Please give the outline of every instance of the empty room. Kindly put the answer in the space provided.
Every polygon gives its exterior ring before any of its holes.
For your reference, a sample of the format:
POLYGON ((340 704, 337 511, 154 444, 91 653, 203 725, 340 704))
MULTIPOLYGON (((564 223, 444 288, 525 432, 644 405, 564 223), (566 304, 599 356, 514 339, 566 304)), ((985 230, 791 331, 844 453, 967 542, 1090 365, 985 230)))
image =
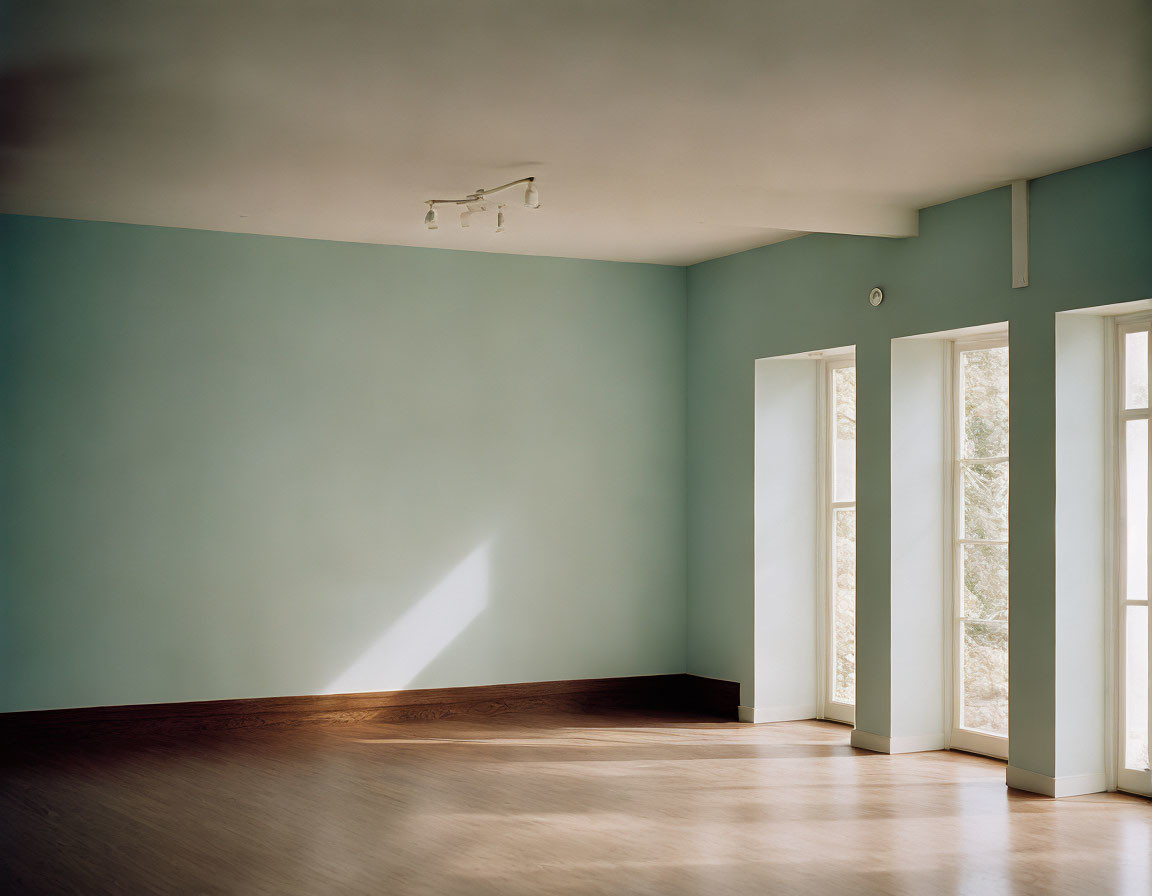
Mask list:
POLYGON ((891 0, 2 0, 0 24, 0 892, 15 894, 525 894, 1137 894, 1152 894, 1152 6, 1145 0, 914 3, 891 0))

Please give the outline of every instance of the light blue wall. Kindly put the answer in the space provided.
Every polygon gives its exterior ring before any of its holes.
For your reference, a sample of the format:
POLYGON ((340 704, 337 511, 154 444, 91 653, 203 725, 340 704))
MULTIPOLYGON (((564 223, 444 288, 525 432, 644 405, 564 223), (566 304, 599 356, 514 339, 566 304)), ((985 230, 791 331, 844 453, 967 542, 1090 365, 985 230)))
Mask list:
POLYGON ((685 667, 685 272, 681 268, 414 249, 21 217, 0 217, 0 385, 3 710, 479 684, 682 671, 685 667))
POLYGON ((995 190, 922 211, 918 238, 897 240, 815 234, 689 268, 689 672, 749 682, 753 681, 753 362, 758 358, 856 344, 858 368, 858 728, 888 736, 891 717, 890 516, 890 344, 891 338, 1009 320, 1011 345, 1011 543, 1011 764, 1045 775, 1054 775, 1055 677, 1055 386, 1054 311, 1152 297, 1152 150, 1038 179, 1032 183, 1031 286, 1011 290, 1010 190, 995 190), (885 304, 872 309, 865 297, 875 284, 885 288, 885 304))

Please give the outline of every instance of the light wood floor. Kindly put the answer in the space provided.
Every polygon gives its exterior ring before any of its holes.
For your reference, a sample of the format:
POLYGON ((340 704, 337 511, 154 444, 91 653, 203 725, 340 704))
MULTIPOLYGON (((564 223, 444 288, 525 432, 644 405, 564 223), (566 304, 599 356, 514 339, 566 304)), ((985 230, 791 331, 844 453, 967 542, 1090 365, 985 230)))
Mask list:
POLYGON ((670 715, 507 715, 482 719, 242 731, 122 744, 75 743, 6 760, 0 788, 0 893, 400 894, 848 894, 1152 894, 1152 804, 1136 797, 1100 795, 1055 801, 1005 789, 1003 762, 944 752, 890 757, 851 749, 846 727, 813 722, 747 726, 670 715))

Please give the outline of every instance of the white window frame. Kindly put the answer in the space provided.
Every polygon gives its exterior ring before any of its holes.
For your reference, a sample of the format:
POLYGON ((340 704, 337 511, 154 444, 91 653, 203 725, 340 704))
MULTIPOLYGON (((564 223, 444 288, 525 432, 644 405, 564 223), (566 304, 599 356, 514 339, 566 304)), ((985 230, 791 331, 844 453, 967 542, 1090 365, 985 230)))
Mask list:
MULTIPOLYGON (((1125 337, 1127 333, 1152 330, 1152 312, 1116 317, 1113 359, 1109 405, 1113 419, 1114 459, 1115 478, 1114 482, 1115 536, 1114 612, 1111 616, 1115 657, 1112 671, 1116 685, 1116 701, 1112 726, 1117 789, 1152 797, 1152 771, 1125 768, 1126 740, 1126 611, 1129 606, 1150 606, 1150 600, 1127 600, 1127 576, 1126 477, 1126 422, 1143 418, 1149 421, 1149 465, 1152 474, 1152 394, 1147 408, 1125 409, 1125 337)), ((1152 393, 1152 331, 1149 335, 1149 386, 1152 393)), ((1148 554, 1149 568, 1149 586, 1152 590, 1152 543, 1148 554)), ((1152 686, 1149 690, 1149 726, 1152 730, 1152 686)), ((1152 606, 1149 610, 1150 645, 1152 645, 1152 606)), ((1152 517, 1152 493, 1148 512, 1152 517)), ((1152 492, 1152 475, 1148 481, 1152 492)), ((1152 526, 1148 536, 1152 542, 1152 526)))
POLYGON ((952 345, 950 387, 950 430, 947 434, 948 459, 951 472, 948 508, 951 518, 949 545, 951 554, 950 579, 946 594, 946 637, 948 646, 945 652, 946 712, 946 738, 948 748, 970 752, 1006 760, 1008 756, 1008 737, 961 727, 963 650, 963 602, 962 549, 965 544, 976 543, 1008 544, 1008 540, 991 542, 963 539, 962 469, 971 463, 1008 462, 1008 458, 960 458, 964 428, 960 381, 960 361, 962 352, 1010 346, 1007 331, 954 341, 952 345))
POLYGON ((852 725, 855 721, 855 703, 849 704, 833 700, 835 674, 834 603, 835 598, 834 545, 835 533, 834 516, 837 509, 856 508, 855 492, 853 501, 834 501, 835 473, 834 450, 835 417, 834 370, 856 366, 855 352, 824 359, 821 376, 819 432, 821 482, 818 491, 822 510, 819 531, 820 543, 818 553, 820 568, 818 579, 821 598, 819 602, 818 681, 820 718, 852 725))

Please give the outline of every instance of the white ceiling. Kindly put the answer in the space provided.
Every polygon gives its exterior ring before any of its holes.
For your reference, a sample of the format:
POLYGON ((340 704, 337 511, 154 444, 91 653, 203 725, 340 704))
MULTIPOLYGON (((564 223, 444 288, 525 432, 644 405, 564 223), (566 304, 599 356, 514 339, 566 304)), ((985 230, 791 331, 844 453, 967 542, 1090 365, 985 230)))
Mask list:
POLYGON ((685 264, 816 231, 896 235, 915 233, 915 208, 1152 145, 1152 5, 1145 0, 966 0, 946 4, 912 0, 793 0, 789 2, 595 0, 225 0, 218 2, 8 0, 0 89, 0 211, 413 246, 685 264), (424 199, 460 194, 528 175, 539 177, 542 209, 510 208, 508 233, 494 234, 492 221, 461 230, 447 209, 437 232, 423 229, 424 199))

